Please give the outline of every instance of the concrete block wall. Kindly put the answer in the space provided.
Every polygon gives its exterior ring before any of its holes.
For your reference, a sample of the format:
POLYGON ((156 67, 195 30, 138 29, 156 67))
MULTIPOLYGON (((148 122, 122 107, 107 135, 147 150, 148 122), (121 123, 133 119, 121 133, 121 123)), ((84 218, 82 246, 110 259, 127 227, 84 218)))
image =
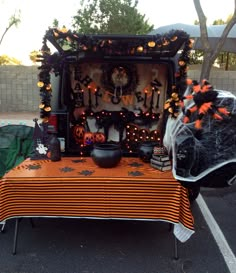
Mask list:
MULTIPOLYGON (((233 93, 236 97, 236 71, 227 71, 217 70, 213 70, 210 75, 210 80, 209 78, 210 83, 214 86, 215 89, 231 91, 229 92, 233 93)), ((193 79, 194 80, 199 80, 200 76, 200 71, 198 70, 189 70, 188 73, 189 78, 193 79)))
MULTIPOLYGON (((38 66, 0 66, 0 112, 35 112, 39 111, 38 106, 40 102, 39 89, 37 86, 38 78, 38 72, 39 74, 38 66)), ((223 71, 213 70, 211 73, 210 82, 216 89, 220 89, 229 91, 236 95, 236 71, 223 71)), ((192 79, 199 80, 200 74, 200 70, 191 70, 191 68, 188 72, 188 76, 192 79)))
POLYGON ((39 88, 37 87, 38 75, 39 71, 37 66, 5 66, 0 66, 0 112, 34 112, 38 111, 38 106, 40 101, 39 92, 39 88))

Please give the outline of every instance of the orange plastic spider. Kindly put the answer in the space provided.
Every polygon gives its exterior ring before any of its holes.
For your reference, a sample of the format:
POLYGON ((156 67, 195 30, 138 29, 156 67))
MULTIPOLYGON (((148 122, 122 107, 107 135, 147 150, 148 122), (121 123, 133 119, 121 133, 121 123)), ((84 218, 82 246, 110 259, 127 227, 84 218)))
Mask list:
MULTIPOLYGON (((191 79, 187 79, 187 84, 192 86, 193 93, 182 98, 183 100, 186 99, 191 99, 194 101, 194 105, 185 111, 184 111, 185 115, 183 121, 184 123, 188 123, 190 121, 190 117, 192 113, 197 112, 197 118, 195 122, 195 128, 197 129, 201 129, 202 127, 202 120, 204 116, 208 114, 210 115, 215 119, 222 120, 223 118, 220 114, 227 116, 231 114, 230 113, 225 107, 217 107, 215 104, 218 94, 218 92, 214 90, 207 80, 203 80, 201 85, 196 81, 192 81, 191 79)), ((183 103, 182 101, 182 105, 183 107, 183 103)), ((184 110, 184 106, 183 109, 184 110)))

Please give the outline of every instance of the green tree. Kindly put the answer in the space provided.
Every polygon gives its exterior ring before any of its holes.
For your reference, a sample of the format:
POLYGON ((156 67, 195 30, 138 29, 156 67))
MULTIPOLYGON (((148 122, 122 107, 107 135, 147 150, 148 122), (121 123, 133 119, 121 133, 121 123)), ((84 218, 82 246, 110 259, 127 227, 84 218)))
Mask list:
POLYGON ((58 19, 55 18, 53 21, 52 26, 56 28, 58 28, 59 27, 59 23, 58 19))
POLYGON ((13 57, 10 57, 6 55, 2 55, 1 57, 0 55, 0 65, 20 65, 21 63, 22 62, 13 57))
POLYGON ((211 68, 214 63, 216 59, 219 55, 226 39, 230 31, 235 24, 236 22, 236 0, 234 0, 234 12, 232 16, 229 20, 215 48, 212 48, 209 41, 206 23, 207 19, 202 9, 200 2, 200 0, 193 0, 198 16, 200 26, 201 36, 201 42, 203 46, 203 61, 200 79, 209 79, 211 68))
POLYGON ((36 50, 32 50, 34 51, 31 51, 29 57, 31 61, 35 64, 36 64, 38 56, 40 53, 40 52, 36 50))
MULTIPOLYGON (((2 34, 0 40, 0 45, 1 45, 4 38, 8 31, 14 26, 19 26, 17 25, 21 22, 20 17, 20 11, 18 11, 18 14, 15 14, 10 17, 8 21, 8 26, 7 24, 6 28, 2 34)), ((15 64, 20 64, 20 61, 14 58, 12 58, 6 55, 2 55, 1 57, 0 55, 0 65, 15 64)))
POLYGON ((20 15, 20 11, 18 11, 18 15, 15 14, 10 17, 8 23, 8 24, 5 30, 1 36, 0 41, 0 46, 5 36, 10 29, 11 28, 14 26, 19 26, 17 25, 21 22, 20 15))
POLYGON ((222 25, 226 23, 225 21, 221 19, 218 19, 213 21, 213 25, 222 25))
POLYGON ((133 1, 131 0, 92 0, 84 1, 86 0, 81 0, 80 3, 81 8, 77 12, 77 13, 73 18, 73 26, 77 32, 89 34, 146 34, 153 30, 154 26, 149 24, 148 21, 145 17, 145 15, 140 14, 137 9, 138 0, 133 1))

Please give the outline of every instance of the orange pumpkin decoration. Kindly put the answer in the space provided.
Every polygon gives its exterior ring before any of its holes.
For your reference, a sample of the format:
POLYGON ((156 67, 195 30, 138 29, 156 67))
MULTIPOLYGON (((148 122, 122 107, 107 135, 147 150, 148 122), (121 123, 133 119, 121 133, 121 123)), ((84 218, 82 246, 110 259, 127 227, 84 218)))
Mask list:
POLYGON ((94 141, 97 143, 104 143, 106 141, 105 136, 104 134, 100 132, 96 132, 95 134, 94 132, 94 141))
POLYGON ((84 140, 83 141, 84 145, 90 145, 94 143, 95 142, 94 139, 94 133, 90 132, 85 132, 84 135, 84 140))
POLYGON ((73 136, 77 144, 83 144, 84 140, 85 127, 84 129, 84 127, 79 125, 75 125, 74 127, 73 125, 72 133, 73 131, 73 136))

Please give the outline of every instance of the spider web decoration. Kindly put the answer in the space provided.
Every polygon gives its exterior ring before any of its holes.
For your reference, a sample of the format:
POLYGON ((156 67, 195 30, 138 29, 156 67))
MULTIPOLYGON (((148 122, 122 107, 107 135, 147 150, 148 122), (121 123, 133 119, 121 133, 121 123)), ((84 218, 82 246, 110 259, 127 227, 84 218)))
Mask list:
MULTIPOLYGON (((218 90, 214 90, 208 82, 204 81, 200 83, 193 81, 189 86, 191 93, 183 98, 185 106, 176 119, 169 117, 167 123, 163 143, 172 154, 173 169, 172 170, 175 178, 186 186, 194 186, 193 182, 200 186, 219 187, 229 186, 235 178, 236 170, 236 144, 235 140, 236 132, 236 96, 228 91, 218 90), (199 118, 198 111, 203 104, 203 115, 200 121, 201 129, 196 129, 197 119, 199 118), (190 116, 185 116, 190 108, 197 111, 190 112, 190 116), (207 101, 205 96, 208 96, 209 102, 207 101), (201 102, 202 94, 204 99, 201 102), (183 122, 187 117, 187 121, 183 122)), ((192 82, 188 80, 188 85, 192 82)))
POLYGON ((201 129, 204 116, 209 115, 214 119, 218 120, 222 120, 224 116, 229 116, 231 113, 224 107, 217 106, 216 103, 218 93, 213 87, 207 80, 203 80, 201 85, 199 82, 188 79, 187 83, 191 88, 192 94, 183 96, 182 101, 185 100, 191 100, 194 102, 193 106, 186 109, 183 105, 183 109, 184 115, 183 122, 188 124, 193 113, 196 113, 195 128, 197 129, 201 129))

